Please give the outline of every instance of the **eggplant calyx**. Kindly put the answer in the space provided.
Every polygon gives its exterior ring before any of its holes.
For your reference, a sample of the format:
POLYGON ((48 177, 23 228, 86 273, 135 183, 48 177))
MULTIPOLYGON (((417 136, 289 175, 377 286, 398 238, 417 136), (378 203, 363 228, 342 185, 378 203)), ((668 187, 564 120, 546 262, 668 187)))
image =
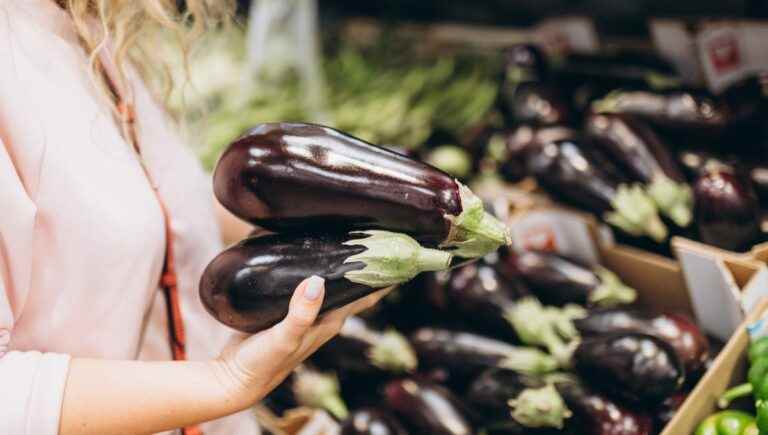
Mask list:
POLYGON ((589 294, 589 303, 594 305, 606 307, 633 303, 637 297, 637 291, 626 285, 612 272, 602 267, 598 266, 595 271, 602 283, 589 294))
POLYGON ((405 338, 401 334, 394 330, 390 329, 382 333, 374 346, 370 349, 369 358, 374 365, 385 370, 395 372, 411 372, 416 368, 418 363, 416 355, 413 349, 405 338))
POLYGON ((553 357, 557 360, 561 367, 569 367, 574 348, 561 337, 558 331, 562 326, 555 325, 563 320, 554 318, 553 311, 545 309, 538 300, 532 297, 527 297, 518 301, 504 313, 504 317, 513 327, 521 342, 529 345, 545 347, 553 357))
POLYGON ((647 189, 648 193, 657 205, 660 211, 666 215, 677 225, 683 228, 688 226, 692 219, 692 213, 693 197, 691 187, 684 183, 678 183, 665 176, 661 175, 654 178, 647 189))
POLYGON ((729 407, 732 401, 742 397, 745 397, 753 394, 753 387, 751 383, 746 383, 731 388, 722 394, 719 398, 717 404, 719 408, 724 409, 729 407))
POLYGON ((461 178, 465 178, 470 175, 472 168, 472 163, 470 155, 463 148, 453 145, 443 145, 436 148, 429 153, 425 160, 427 163, 445 172, 454 177, 461 178))
POLYGON ((502 245, 511 245, 511 240, 508 230, 504 224, 485 210, 482 201, 467 187, 456 181, 459 191, 462 211, 458 216, 446 215, 445 218, 450 222, 451 226, 447 239, 439 246, 443 248, 450 248, 452 253, 457 256, 467 258, 474 258, 481 257, 497 249, 502 245))
POLYGON ((369 235, 369 237, 349 240, 343 243, 347 245, 358 245, 366 247, 365 251, 347 258, 344 263, 361 262, 366 266, 362 269, 350 271, 344 275, 348 280, 375 288, 382 288, 408 281, 421 272, 443 270, 449 267, 452 257, 450 253, 435 249, 423 248, 416 240, 404 234, 378 230, 371 230, 352 233, 369 235))
POLYGON ((509 400, 508 404, 511 409, 511 414, 512 418, 524 426, 537 428, 546 427, 550 427, 562 429, 564 425, 564 421, 570 417, 572 413, 567 407, 563 399, 551 383, 543 387, 535 389, 530 388, 523 391, 514 399, 509 400))
POLYGON ((580 306, 575 304, 569 304, 561 308, 553 307, 545 307, 546 314, 551 318, 553 326, 559 335, 568 341, 579 337, 579 333, 574 324, 573 320, 584 318, 588 315, 587 310, 580 306))
POLYGON ((514 351, 508 352, 506 356, 499 364, 502 368, 527 374, 541 374, 551 372, 555 370, 559 367, 558 361, 551 356, 538 349, 522 347, 516 347, 514 351))
POLYGON ((623 184, 618 187, 615 197, 611 203, 613 211, 606 213, 605 220, 630 234, 639 236, 645 233, 658 242, 665 240, 669 232, 658 215, 658 211, 654 202, 645 192, 640 185, 636 184, 630 187, 623 184))
POLYGON ((347 407, 340 395, 340 389, 338 380, 335 375, 319 372, 305 368, 296 371, 293 387, 293 391, 299 404, 306 406, 325 409, 337 418, 341 420, 346 418, 349 412, 347 407))

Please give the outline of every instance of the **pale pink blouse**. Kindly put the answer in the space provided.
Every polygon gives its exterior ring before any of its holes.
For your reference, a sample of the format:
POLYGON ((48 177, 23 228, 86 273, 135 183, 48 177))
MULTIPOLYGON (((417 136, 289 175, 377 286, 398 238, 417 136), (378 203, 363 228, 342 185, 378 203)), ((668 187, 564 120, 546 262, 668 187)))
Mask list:
MULTIPOLYGON (((121 135, 108 109, 89 78, 86 55, 77 43, 71 20, 50 0, 0 0, 0 434, 57 435, 63 394, 69 361, 72 356, 117 359, 170 359, 163 297, 157 286, 163 262, 165 240, 162 215, 151 186, 138 159, 121 135)), ((170 212, 190 359, 208 359, 217 355, 232 333, 209 316, 198 301, 197 283, 204 266, 221 248, 213 206, 210 180, 174 131, 171 121, 139 80, 131 80, 136 107, 138 138, 146 165, 170 212)), ((207 434, 255 434, 259 431, 250 413, 246 412, 203 426, 207 434)))

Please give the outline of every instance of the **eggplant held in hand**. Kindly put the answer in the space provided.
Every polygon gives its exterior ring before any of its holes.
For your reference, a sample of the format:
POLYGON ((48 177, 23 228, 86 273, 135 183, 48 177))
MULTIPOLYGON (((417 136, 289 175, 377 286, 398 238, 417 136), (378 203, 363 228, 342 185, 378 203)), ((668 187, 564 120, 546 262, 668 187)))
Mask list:
POLYGON ((418 428, 420 433, 434 435, 474 435, 474 431, 464 411, 456 398, 447 390, 437 385, 428 382, 411 379, 403 379, 389 382, 385 388, 385 396, 388 407, 394 410, 412 425, 418 428))
POLYGON ((630 186, 616 179, 609 169, 612 165, 606 158, 592 149, 593 145, 574 139, 547 142, 528 154, 527 167, 530 174, 534 176, 540 185, 551 194, 579 207, 585 208, 602 216, 605 221, 634 236, 647 235, 659 242, 667 238, 667 229, 659 217, 655 203, 639 185, 630 186))
POLYGON ((574 354, 574 365, 577 372, 593 386, 607 392, 612 396, 637 404, 642 404, 649 407, 657 404, 674 393, 682 386, 685 376, 684 368, 673 348, 663 340, 650 335, 635 333, 621 333, 584 338, 574 354))
POLYGON ((540 350, 533 348, 514 346, 501 341, 466 332, 455 332, 441 329, 424 327, 414 332, 411 336, 411 342, 421 362, 430 366, 446 367, 452 370, 467 372, 479 371, 486 368, 500 367, 525 373, 544 373, 554 371, 558 366, 556 360, 540 350))
POLYGON ((341 425, 341 435, 408 435, 408 433, 394 416, 385 410, 373 408, 365 408, 352 412, 349 416, 341 425))
POLYGON ((586 317, 574 320, 574 325, 582 336, 595 336, 625 332, 637 332, 653 335, 667 342, 673 347, 684 366, 687 374, 691 374, 699 372, 709 358, 709 344, 707 338, 695 323, 687 317, 680 314, 663 314, 647 315, 636 310, 629 310, 613 308, 592 311, 586 317))
POLYGON ((424 248, 409 236, 385 231, 371 231, 317 236, 305 235, 278 234, 246 239, 221 252, 206 268, 200 281, 200 297, 207 310, 222 323, 239 330, 252 333, 266 328, 282 320, 287 313, 290 299, 296 287, 305 278, 314 275, 324 278, 326 291, 321 312, 340 307, 382 288, 408 281, 421 272, 447 269, 452 255, 439 250, 424 248))
POLYGON ((653 130, 642 122, 627 115, 605 114, 590 115, 585 122, 585 131, 591 135, 606 153, 621 164, 633 179, 646 185, 648 193, 655 202, 661 212, 665 214, 680 227, 685 227, 690 223, 692 216, 692 193, 675 161, 674 157, 653 130))
POLYGON ((319 349, 313 356, 313 361, 321 367, 331 367, 343 374, 379 374, 383 372, 395 373, 410 372, 416 369, 417 363, 417 358, 407 339, 393 329, 382 332, 371 329, 360 317, 348 317, 345 322, 339 334, 319 349))
POLYGON ((572 414, 557 391, 551 383, 546 382, 541 378, 523 375, 507 370, 492 369, 482 373, 470 386, 466 396, 469 404, 482 413, 485 418, 494 421, 499 421, 511 418, 518 423, 528 428, 549 427, 562 429, 566 421, 572 414))
POLYGON ((600 266, 588 267, 568 258, 552 253, 533 251, 516 252, 505 250, 497 267, 502 274, 509 279, 522 279, 533 293, 546 304, 558 305, 573 304, 596 306, 608 306, 633 303, 637 295, 635 290, 627 286, 612 272, 600 266))
POLYGON ((310 124, 271 123, 259 125, 231 144, 219 160, 214 175, 214 190, 219 201, 234 214, 248 221, 276 232, 322 232, 348 230, 381 229, 408 233, 421 241, 452 250, 455 255, 465 257, 479 257, 503 244, 509 244, 507 231, 503 224, 484 210, 482 202, 470 190, 442 171, 393 151, 373 145, 330 128, 310 124))
POLYGON ((756 243, 761 233, 760 224, 760 212, 759 203, 752 187, 744 180, 731 171, 721 169, 709 171, 698 179, 694 185, 695 209, 695 220, 697 224, 701 241, 728 250, 741 251, 748 249, 752 244, 756 243))

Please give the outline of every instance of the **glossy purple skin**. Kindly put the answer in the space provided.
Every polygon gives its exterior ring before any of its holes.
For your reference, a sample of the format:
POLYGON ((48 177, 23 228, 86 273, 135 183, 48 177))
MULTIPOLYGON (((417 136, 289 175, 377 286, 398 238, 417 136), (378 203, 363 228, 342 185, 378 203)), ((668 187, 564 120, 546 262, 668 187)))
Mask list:
POLYGON ((497 367, 501 361, 508 357, 512 345, 503 341, 468 332, 447 330, 438 328, 424 327, 415 331, 410 335, 409 340, 417 354, 419 363, 429 367, 443 367, 455 372, 466 373, 478 372, 484 369, 497 367))
POLYGON ((504 159, 498 169, 501 176, 507 180, 512 182, 516 182, 521 180, 528 175, 526 164, 529 152, 536 149, 534 144, 543 144, 555 140, 565 139, 576 135, 575 131, 563 126, 539 127, 534 127, 530 125, 521 125, 515 129, 506 133, 505 142, 504 159))
POLYGON ((750 184, 733 173, 725 170, 712 170, 701 176, 694 185, 694 220, 697 224, 701 240, 705 243, 733 251, 743 251, 749 249, 757 240, 760 234, 759 202, 750 184))
POLYGON ((628 402, 648 407, 652 407, 673 394, 682 386, 685 376, 684 368, 674 349, 664 341, 654 336, 637 333, 621 333, 584 338, 574 354, 574 366, 577 373, 591 385, 613 397, 619 398, 628 402))
POLYGON ((672 419, 688 397, 688 392, 684 391, 680 391, 671 396, 663 401, 659 409, 656 414, 656 420, 659 431, 661 431, 672 419))
POLYGON ((341 435, 408 435, 408 433, 394 416, 385 410, 373 408, 365 408, 352 412, 350 415, 341 425, 341 435))
POLYGON ((768 164, 764 164, 762 165, 756 165, 751 168, 749 174, 755 191, 759 198, 762 209, 768 209, 768 164))
POLYGON ((457 398, 444 388, 428 382, 412 379, 402 379, 389 382, 385 388, 385 396, 388 407, 394 410, 412 425, 418 428, 421 433, 433 435, 471 435, 475 433, 457 398))
POLYGON ((574 325, 582 336, 592 336, 625 332, 636 332, 653 335, 665 341, 673 347, 684 365, 686 373, 695 373, 701 370, 710 356, 708 340, 699 327, 689 317, 675 313, 665 313, 653 315, 648 315, 635 310, 616 308, 592 310, 586 318, 574 320, 574 325))
POLYGON ((509 279, 522 279, 528 287, 543 303, 561 306, 570 303, 586 305, 592 291, 602 284, 601 279, 590 268, 570 259, 553 253, 530 251, 517 253, 510 250, 505 250, 501 260, 497 266, 502 275, 509 279))
POLYGON ((381 333, 369 327, 364 320, 360 319, 361 330, 350 333, 347 329, 343 329, 332 339, 318 349, 312 357, 313 362, 321 368, 326 369, 331 369, 344 375, 365 375, 386 376, 386 370, 377 366, 371 361, 370 352, 381 337, 381 333))
POLYGON ((605 169, 612 167, 609 161, 602 155, 594 150, 594 145, 586 143, 580 140, 567 139, 550 142, 539 146, 529 153, 527 161, 527 168, 530 174, 535 177, 538 183, 551 194, 578 207, 600 214, 612 209, 611 201, 615 198, 620 180, 616 179, 612 172, 605 169))
POLYGON ((731 120, 731 114, 727 105, 723 102, 707 96, 689 92, 675 92, 667 94, 661 94, 648 91, 634 91, 630 93, 620 92, 620 103, 614 108, 616 113, 635 115, 659 126, 677 130, 687 130, 699 134, 720 134, 731 120))
POLYGON ((343 231, 353 229, 383 229, 410 233, 423 241, 443 242, 451 226, 445 215, 458 216, 462 210, 457 183, 448 174, 399 153, 373 145, 333 129, 309 124, 269 123, 257 126, 232 143, 219 160, 214 175, 214 190, 219 201, 234 214, 248 221, 277 232, 343 231))
POLYGON ((642 183, 651 183, 659 174, 664 175, 675 182, 685 182, 684 177, 668 147, 650 127, 640 120, 628 115, 602 114, 592 114, 585 121, 585 132, 598 140, 594 141, 629 173, 631 178, 642 183))
POLYGON ((506 336, 515 336, 513 328, 504 317, 506 311, 514 305, 515 301, 530 294, 525 285, 518 279, 506 279, 499 274, 494 266, 482 260, 450 271, 450 275, 444 285, 444 309, 456 313, 470 320, 472 324, 484 325, 487 330, 506 336))
POLYGON ((576 426, 580 429, 578 433, 584 435, 654 435, 653 419, 648 415, 625 406, 597 392, 590 389, 579 383, 565 383, 555 385, 573 414, 568 425, 576 426))
POLYGON ((343 245, 344 241, 354 238, 347 235, 303 236, 299 235, 268 235, 244 240, 221 252, 206 268, 200 281, 200 295, 203 305, 217 320, 240 331, 252 333, 262 330, 279 322, 287 315, 290 298, 297 286, 309 276, 316 275, 325 278, 325 295, 321 312, 340 307, 376 290, 370 287, 349 281, 343 276, 347 272, 364 268, 364 264, 359 262, 343 263, 347 258, 367 249, 358 245, 353 246, 343 245))
POLYGON ((480 412, 488 421, 500 421, 510 418, 510 408, 508 401, 517 397, 528 388, 534 389, 543 388, 547 384, 538 377, 527 376, 508 370, 491 369, 484 372, 471 383, 465 396, 468 404, 474 409, 480 412))

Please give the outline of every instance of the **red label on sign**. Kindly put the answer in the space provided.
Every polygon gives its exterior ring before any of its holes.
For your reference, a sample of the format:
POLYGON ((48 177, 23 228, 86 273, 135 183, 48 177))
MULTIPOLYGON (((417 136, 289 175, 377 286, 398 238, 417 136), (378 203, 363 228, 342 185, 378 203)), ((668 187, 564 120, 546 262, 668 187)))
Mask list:
POLYGON ((731 34, 724 34, 715 37, 708 42, 707 50, 712 65, 716 73, 721 74, 739 67, 741 62, 741 57, 736 37, 731 34))
POLYGON ((523 235, 522 233, 522 240, 523 248, 527 250, 552 251, 556 251, 557 248, 555 234, 551 226, 541 225, 527 229, 523 235))

